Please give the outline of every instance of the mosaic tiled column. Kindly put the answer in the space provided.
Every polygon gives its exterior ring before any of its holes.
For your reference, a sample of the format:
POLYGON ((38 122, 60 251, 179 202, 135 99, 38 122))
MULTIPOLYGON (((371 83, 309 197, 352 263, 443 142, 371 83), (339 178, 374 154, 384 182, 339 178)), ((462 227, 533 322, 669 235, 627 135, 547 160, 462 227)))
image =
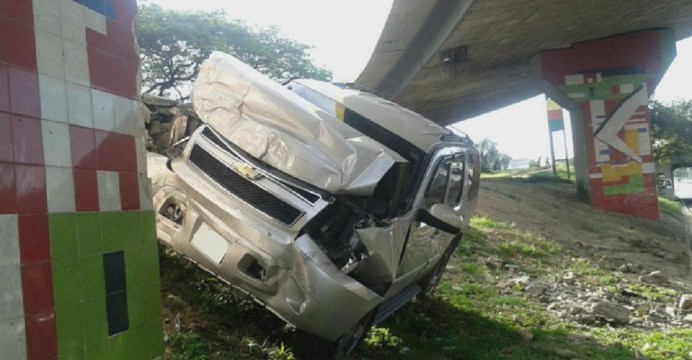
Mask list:
POLYGON ((622 35, 576 44, 569 49, 552 50, 541 53, 542 72, 545 80, 581 109, 581 118, 573 116, 573 122, 584 127, 590 197, 593 204, 603 209, 657 220, 659 216, 648 104, 648 100, 675 55, 675 39, 672 32, 667 30, 650 30, 622 35))
POLYGON ((0 359, 153 359, 163 354, 158 262, 154 223, 145 170, 143 145, 139 136, 142 130, 139 114, 137 75, 138 61, 133 34, 133 23, 136 10, 135 0, 0 0, 0 280, 0 359))

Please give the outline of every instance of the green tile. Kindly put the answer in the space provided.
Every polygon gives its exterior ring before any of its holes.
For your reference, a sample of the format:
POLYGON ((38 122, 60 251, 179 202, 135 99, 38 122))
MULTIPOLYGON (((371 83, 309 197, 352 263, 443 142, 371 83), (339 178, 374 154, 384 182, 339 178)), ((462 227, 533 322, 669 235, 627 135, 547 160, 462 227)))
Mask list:
POLYGON ((109 359, 109 345, 107 339, 99 342, 86 346, 85 350, 86 360, 105 360, 109 359))
POLYGON ((105 340, 108 336, 106 305, 106 301, 105 296, 99 298, 83 301, 83 321, 84 343, 88 345, 94 344, 105 340))
POLYGON ((76 225, 76 218, 75 214, 49 214, 50 241, 51 255, 52 259, 73 258, 78 256, 78 251, 76 225))
POLYGON ((146 266, 145 273, 146 277, 145 281, 148 285, 148 283, 158 283, 160 280, 159 255, 158 251, 158 247, 152 247, 142 250, 145 254, 145 262, 146 266))
POLYGON ((130 334, 127 335, 131 338, 128 341, 131 347, 131 358, 134 359, 145 360, 149 360, 153 358, 150 354, 150 347, 149 342, 152 341, 152 335, 147 333, 147 328, 140 326, 140 327, 129 330, 130 334))
POLYGON ((97 254, 102 254, 101 233, 101 220, 100 213, 81 213, 76 216, 77 235, 79 250, 79 255, 82 256, 97 254))
POLYGON ((133 338, 130 331, 127 331, 108 338, 109 346, 109 351, 111 359, 132 359, 134 351, 133 352, 132 340, 133 338))
POLYGON ((99 254, 80 258, 80 270, 81 294, 84 300, 96 297, 105 297, 105 281, 103 265, 103 255, 99 254))
POLYGON ((162 294, 160 290, 160 285, 157 283, 147 285, 146 300, 146 314, 147 320, 149 320, 162 317, 162 294))
POLYGON ((83 340, 82 311, 82 304, 78 302, 72 304, 56 306, 56 323, 57 333, 58 353, 63 354, 71 353, 75 352, 83 354, 84 344, 83 340))
POLYGON ((54 295, 54 301, 56 305, 60 305, 72 303, 81 300, 80 261, 78 258, 66 258, 53 260, 51 264, 52 268, 54 295))
POLYGON ((122 214, 124 221, 127 225, 123 234, 124 248, 126 249, 130 249, 142 247, 144 244, 142 241, 142 236, 141 211, 127 211, 122 214))
POLYGON ((142 237, 143 245, 147 247, 156 247, 157 245, 156 228, 155 215, 153 211, 141 211, 142 219, 142 237))
POLYGON ((163 323, 161 318, 157 318, 145 324, 144 330, 147 335, 149 348, 149 358, 151 359, 155 358, 159 356, 163 356, 165 348, 164 349, 163 334, 163 323))
POLYGON ((148 259, 146 251, 143 249, 133 249, 125 251, 125 261, 126 281, 128 289, 139 287, 146 284, 152 277, 145 272, 151 271, 152 266, 147 263, 148 259))
POLYGON ((127 290, 127 309, 130 328, 134 328, 143 324, 149 319, 147 316, 147 299, 146 295, 148 290, 144 287, 140 287, 127 290))
POLYGON ((128 217, 124 216, 125 212, 105 212, 101 214, 101 222, 102 244, 104 253, 124 250, 124 237, 127 236, 130 226, 127 221, 128 217))
POLYGON ((58 358, 61 360, 84 360, 85 358, 85 354, 84 349, 79 349, 81 350, 69 351, 71 352, 66 352, 60 353, 59 351, 58 358))

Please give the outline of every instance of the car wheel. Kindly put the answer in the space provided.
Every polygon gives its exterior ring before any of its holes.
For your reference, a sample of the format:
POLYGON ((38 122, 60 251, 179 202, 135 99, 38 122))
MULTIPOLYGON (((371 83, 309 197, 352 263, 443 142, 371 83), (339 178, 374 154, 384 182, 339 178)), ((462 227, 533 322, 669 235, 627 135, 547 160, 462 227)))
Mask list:
POLYGON ((442 255, 434 268, 424 277, 420 283, 421 287, 421 294, 426 297, 431 297, 438 284, 441 279, 450 258, 457 246, 460 240, 460 236, 456 236, 451 242, 448 247, 442 255))
POLYGON ((376 313, 376 309, 373 309, 362 318, 350 329, 334 342, 334 352, 333 359, 342 359, 354 351, 365 337, 370 329, 376 313))

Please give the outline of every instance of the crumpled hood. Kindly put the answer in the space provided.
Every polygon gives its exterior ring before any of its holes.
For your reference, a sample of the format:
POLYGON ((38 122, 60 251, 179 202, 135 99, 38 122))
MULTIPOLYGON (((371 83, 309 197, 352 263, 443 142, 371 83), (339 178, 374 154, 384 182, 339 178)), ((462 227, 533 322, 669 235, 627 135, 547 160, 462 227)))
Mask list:
POLYGON ((192 101, 198 116, 228 140, 253 156, 288 174, 322 189, 336 194, 371 195, 378 182, 395 162, 407 162, 397 154, 328 114, 230 55, 215 51, 203 64, 193 88, 192 101))

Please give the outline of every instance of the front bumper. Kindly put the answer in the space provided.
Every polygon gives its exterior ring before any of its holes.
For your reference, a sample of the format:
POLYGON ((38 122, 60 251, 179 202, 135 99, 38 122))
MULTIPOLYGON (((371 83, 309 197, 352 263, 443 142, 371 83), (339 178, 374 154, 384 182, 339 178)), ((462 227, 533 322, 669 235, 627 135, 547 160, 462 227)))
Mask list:
POLYGON ((154 203, 157 216, 157 231, 160 241, 176 250, 223 280, 249 294, 287 322, 303 330, 328 340, 335 340, 383 300, 380 296, 342 272, 333 263, 307 235, 298 236, 298 232, 309 216, 311 211, 291 226, 272 221, 252 207, 230 195, 181 158, 173 163, 175 173, 165 168, 162 160, 150 161, 156 169, 150 172, 155 189, 154 203), (176 207, 183 215, 175 221, 166 213, 176 207))

